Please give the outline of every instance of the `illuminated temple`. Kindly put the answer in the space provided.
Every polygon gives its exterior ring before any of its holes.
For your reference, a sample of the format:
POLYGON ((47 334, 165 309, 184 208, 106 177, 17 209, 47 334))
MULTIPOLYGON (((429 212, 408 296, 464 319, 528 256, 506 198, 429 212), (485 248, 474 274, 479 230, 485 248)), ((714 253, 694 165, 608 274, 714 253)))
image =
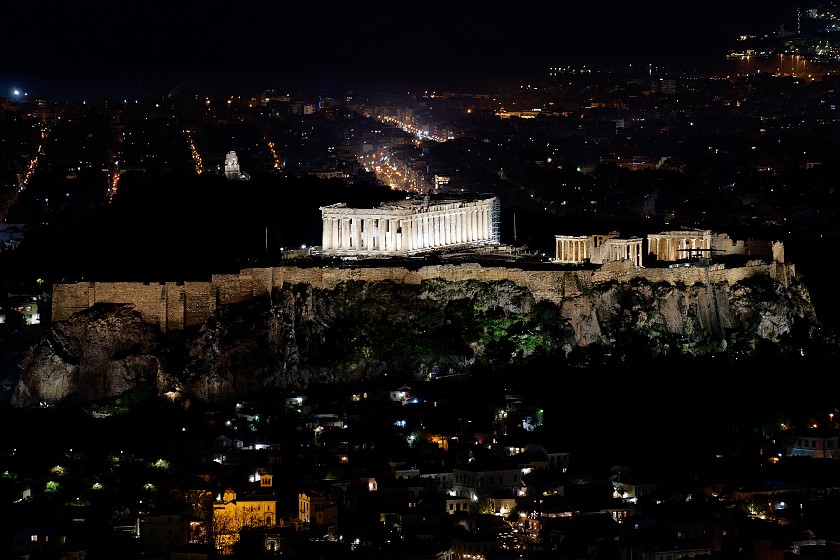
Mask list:
MULTIPOLYGON (((616 231, 606 235, 573 236, 555 235, 556 261, 560 263, 576 263, 590 262, 594 264, 603 264, 608 262, 629 260, 637 267, 643 265, 643 238, 639 237, 620 239, 616 231)), ((714 236, 710 230, 682 230, 664 232, 647 235, 648 255, 657 261, 672 262, 693 258, 711 256, 713 241, 718 252, 725 253, 739 252, 739 250, 725 234, 714 236)), ((748 253, 742 247, 740 252, 748 253)))
POLYGON ((432 202, 428 200, 406 200, 381 204, 378 208, 367 209, 349 208, 343 203, 321 207, 323 226, 321 253, 338 255, 396 256, 461 246, 499 245, 499 199, 494 197, 480 200, 448 200, 432 202))

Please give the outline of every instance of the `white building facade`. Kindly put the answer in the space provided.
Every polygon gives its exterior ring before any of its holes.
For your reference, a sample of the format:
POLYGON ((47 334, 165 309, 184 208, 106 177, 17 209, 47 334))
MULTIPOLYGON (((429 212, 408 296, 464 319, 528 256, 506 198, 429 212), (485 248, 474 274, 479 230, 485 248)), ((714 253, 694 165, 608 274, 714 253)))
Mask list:
POLYGON ((241 172, 238 157, 235 151, 228 151, 225 157, 224 170, 226 178, 232 180, 245 180, 249 179, 248 174, 241 172))
POLYGON ((397 256, 452 247, 475 245, 499 245, 499 199, 494 197, 476 201, 450 200, 431 203, 427 200, 408 200, 382 204, 379 208, 366 209, 348 208, 343 202, 321 208, 323 225, 321 253, 341 255, 397 256))
POLYGON ((643 239, 638 237, 623 239, 619 239, 616 232, 608 235, 574 236, 555 235, 555 260, 560 263, 577 264, 588 262, 595 264, 603 264, 609 262, 631 260, 636 267, 642 266, 643 248, 643 239))
POLYGON ((648 253, 654 256, 658 261, 671 262, 700 257, 710 257, 712 246, 712 232, 708 230, 680 230, 647 235, 648 243, 648 253))

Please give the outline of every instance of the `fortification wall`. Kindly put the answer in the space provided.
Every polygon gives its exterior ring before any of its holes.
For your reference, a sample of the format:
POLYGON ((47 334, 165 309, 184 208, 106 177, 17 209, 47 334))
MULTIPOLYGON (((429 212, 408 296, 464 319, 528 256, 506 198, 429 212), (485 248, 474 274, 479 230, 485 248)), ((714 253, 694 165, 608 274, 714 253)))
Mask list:
POLYGON ((611 282, 627 282, 638 279, 654 283, 683 284, 689 286, 708 281, 714 284, 726 282, 733 284, 755 275, 767 275, 785 284, 794 273, 793 265, 752 261, 744 267, 727 269, 715 264, 707 270, 703 267, 657 268, 652 269, 636 268, 627 262, 609 263, 596 270, 550 270, 540 271, 501 267, 483 267, 479 264, 443 265, 428 266, 413 270, 402 267, 353 268, 283 267, 242 269, 239 274, 213 275, 211 281, 176 283, 82 282, 71 284, 57 284, 53 287, 52 314, 54 322, 66 320, 74 313, 101 302, 131 304, 149 322, 160 326, 163 331, 201 325, 213 312, 217 306, 243 302, 281 288, 286 284, 307 284, 319 289, 331 289, 343 282, 354 281, 376 282, 383 281, 418 285, 425 280, 438 279, 453 282, 474 280, 482 282, 509 281, 529 289, 537 300, 547 300, 559 304, 566 298, 578 296, 599 284, 611 282))
POLYGON ((215 310, 217 305, 216 289, 212 283, 204 282, 186 282, 183 284, 184 298, 184 314, 185 326, 201 325, 215 310))

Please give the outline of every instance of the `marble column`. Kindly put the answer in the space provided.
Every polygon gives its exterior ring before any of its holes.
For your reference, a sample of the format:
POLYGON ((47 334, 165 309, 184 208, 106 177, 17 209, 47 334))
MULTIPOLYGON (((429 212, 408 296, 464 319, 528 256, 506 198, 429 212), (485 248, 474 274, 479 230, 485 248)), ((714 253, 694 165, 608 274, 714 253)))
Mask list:
POLYGON ((480 239, 479 234, 479 218, 477 210, 473 209, 472 211, 473 219, 473 241, 476 241, 480 239))
POLYGON ((447 213, 443 216, 444 234, 444 242, 447 246, 452 244, 451 231, 451 215, 447 213))
POLYGON ((349 241, 350 233, 350 223, 348 218, 340 218, 340 249, 349 249, 350 245, 349 241))
POLYGON ((427 213, 423 218, 423 248, 427 249, 432 246, 432 221, 427 213))
POLYGON ((391 250, 396 251, 398 250, 397 225, 397 219, 389 219, 388 224, 390 240, 390 246, 391 250))
POLYGON ((465 243, 469 241, 469 214, 465 211, 460 212, 460 217, 462 221, 462 242, 465 243))

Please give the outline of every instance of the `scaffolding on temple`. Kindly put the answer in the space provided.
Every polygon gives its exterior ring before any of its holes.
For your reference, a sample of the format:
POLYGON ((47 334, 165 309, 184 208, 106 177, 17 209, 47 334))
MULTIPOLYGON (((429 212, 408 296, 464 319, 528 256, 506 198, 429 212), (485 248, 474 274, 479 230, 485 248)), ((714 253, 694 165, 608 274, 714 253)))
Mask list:
POLYGON ((499 245, 499 201, 497 197, 469 200, 448 199, 431 202, 428 197, 421 200, 411 199, 390 202, 377 208, 348 208, 343 202, 321 207, 323 227, 320 253, 354 256, 360 255, 405 255, 433 251, 443 251, 455 247, 465 248, 471 246, 499 245))
POLYGON ((500 201, 498 197, 493 200, 491 211, 491 238, 493 243, 500 244, 500 224, 501 220, 500 218, 501 214, 500 201))

